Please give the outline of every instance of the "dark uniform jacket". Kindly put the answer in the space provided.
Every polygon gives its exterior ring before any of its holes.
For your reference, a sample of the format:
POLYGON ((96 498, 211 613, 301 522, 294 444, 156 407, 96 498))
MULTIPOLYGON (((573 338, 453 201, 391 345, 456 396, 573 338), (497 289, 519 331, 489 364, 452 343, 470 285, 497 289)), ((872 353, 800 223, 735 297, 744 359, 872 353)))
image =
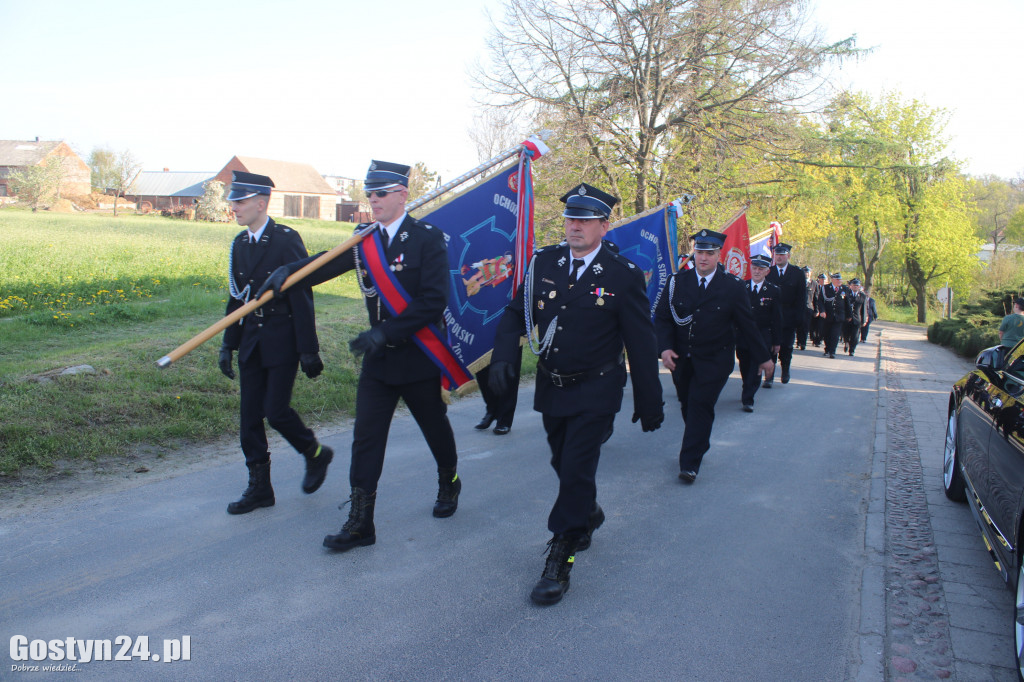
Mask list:
MULTIPOLYGON (((261 364, 265 367, 296 362, 298 354, 319 352, 315 322, 313 295, 309 289, 286 290, 282 299, 274 299, 225 330, 223 342, 228 348, 239 351, 239 362, 245 362, 259 343, 261 364)), ((277 268, 308 255, 299 233, 270 219, 258 243, 250 246, 247 228, 237 235, 231 247, 231 275, 238 290, 250 286, 250 301, 266 278, 277 268)), ((246 302, 230 297, 226 309, 226 314, 231 314, 246 302)))
POLYGON ((819 288, 818 295, 818 301, 816 309, 826 313, 826 320, 844 322, 851 316, 850 303, 851 293, 847 287, 840 285, 838 292, 830 281, 829 283, 819 288))
MULTIPOLYGON (((371 327, 380 328, 385 334, 387 345, 384 351, 373 356, 364 355, 361 371, 386 384, 397 385, 416 382, 440 376, 440 370, 416 344, 412 337, 418 330, 432 324, 443 330, 450 283, 446 243, 442 231, 407 214, 386 251, 386 258, 396 278, 410 297, 407 307, 399 316, 392 316, 379 296, 364 296, 371 327)), ((356 249, 350 249, 300 282, 307 287, 323 282, 356 268, 356 249)), ((295 272, 318 255, 290 265, 288 270, 295 272)), ((361 260, 363 285, 368 288, 373 285, 361 260)), ((357 229, 365 229, 368 224, 360 224, 357 229)))
POLYGON ((786 268, 784 276, 780 277, 776 265, 771 265, 765 280, 780 287, 783 322, 784 327, 797 327, 805 314, 804 310, 807 298, 806 281, 805 273, 799 268, 790 263, 786 268))
POLYGON ((750 303, 750 297, 744 281, 726 272, 719 263, 717 271, 704 293, 700 293, 696 269, 677 272, 670 280, 659 302, 655 317, 655 324, 659 353, 671 349, 682 358, 692 356, 695 369, 701 373, 708 371, 729 374, 733 368, 737 332, 745 338, 753 358, 758 365, 770 359, 769 351, 756 324, 750 303), (676 283, 670 288, 673 279, 676 283))
POLYGON ((848 291, 849 301, 849 315, 852 321, 855 325, 860 326, 865 321, 867 304, 867 297, 863 292, 853 293, 848 291))
MULTIPOLYGON (((781 344, 782 330, 782 318, 779 288, 765 279, 757 295, 753 294, 753 281, 745 282, 755 322, 766 344, 771 347, 781 344)), ((745 337, 741 335, 737 339, 737 346, 747 348, 745 337)))
POLYGON ((615 414, 621 407, 626 371, 622 363, 623 347, 629 353, 635 412, 641 415, 656 415, 662 412, 662 397, 654 335, 643 272, 631 262, 604 244, 570 291, 568 284, 572 255, 565 243, 537 251, 527 276, 532 284, 531 301, 524 301, 526 284, 522 286, 508 306, 498 326, 492 360, 512 363, 521 337, 525 335, 525 306, 529 305, 540 339, 555 324, 553 341, 547 352, 538 359, 541 366, 537 374, 534 409, 555 418, 586 414, 615 414), (557 387, 547 372, 565 375, 589 371, 595 375, 569 386, 557 387))

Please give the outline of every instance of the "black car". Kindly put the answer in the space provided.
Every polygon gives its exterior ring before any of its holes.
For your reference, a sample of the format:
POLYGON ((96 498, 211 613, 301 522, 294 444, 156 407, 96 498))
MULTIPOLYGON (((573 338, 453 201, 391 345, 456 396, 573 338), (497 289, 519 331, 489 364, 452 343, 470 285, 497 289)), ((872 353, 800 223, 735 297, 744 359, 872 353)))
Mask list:
POLYGON ((944 491, 947 497, 953 501, 967 502, 982 531, 984 541, 1001 575, 1016 596, 1014 609, 1015 645, 1019 679, 1024 680, 1024 662, 1021 657, 1024 644, 1024 495, 1024 341, 1010 350, 999 347, 984 350, 978 357, 974 370, 956 382, 950 395, 943 464, 944 491))

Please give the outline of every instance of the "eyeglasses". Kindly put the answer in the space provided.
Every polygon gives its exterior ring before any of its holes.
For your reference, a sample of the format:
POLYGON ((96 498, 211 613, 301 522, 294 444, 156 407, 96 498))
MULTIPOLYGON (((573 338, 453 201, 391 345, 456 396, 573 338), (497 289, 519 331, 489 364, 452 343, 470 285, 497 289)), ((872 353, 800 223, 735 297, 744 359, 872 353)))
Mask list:
POLYGON ((389 194, 401 191, 405 187, 399 187, 395 189, 385 190, 366 191, 365 194, 366 198, 368 199, 374 196, 378 198, 383 198, 389 194))

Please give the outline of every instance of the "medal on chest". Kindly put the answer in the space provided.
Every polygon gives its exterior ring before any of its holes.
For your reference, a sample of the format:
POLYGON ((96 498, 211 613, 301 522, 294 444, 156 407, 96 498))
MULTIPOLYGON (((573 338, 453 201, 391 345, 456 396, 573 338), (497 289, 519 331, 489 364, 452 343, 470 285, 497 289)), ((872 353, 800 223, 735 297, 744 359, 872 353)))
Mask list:
POLYGON ((403 270, 404 266, 404 254, 400 254, 392 263, 389 267, 393 271, 399 272, 403 270))
POLYGON ((614 296, 614 294, 608 291, 602 287, 597 287, 591 293, 597 297, 595 301, 595 305, 600 306, 605 305, 605 296, 614 296))

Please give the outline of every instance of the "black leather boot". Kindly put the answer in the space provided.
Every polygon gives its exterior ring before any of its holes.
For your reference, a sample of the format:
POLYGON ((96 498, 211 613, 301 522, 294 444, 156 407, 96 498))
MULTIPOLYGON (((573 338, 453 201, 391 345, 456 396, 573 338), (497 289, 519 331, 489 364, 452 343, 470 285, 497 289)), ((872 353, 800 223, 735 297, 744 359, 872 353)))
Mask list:
POLYGON ((574 563, 577 538, 566 534, 557 534, 548 543, 549 551, 542 576, 533 589, 530 596, 532 601, 540 605, 551 605, 560 601, 569 587, 569 574, 574 563))
POLYGON ((446 518, 452 516, 456 511, 458 504, 458 498, 461 490, 462 484, 455 470, 439 470, 439 488, 437 498, 433 510, 433 516, 439 518, 446 518))
POLYGON ((270 460, 265 462, 248 465, 249 471, 249 477, 248 486, 239 500, 228 504, 227 510, 228 514, 243 514, 248 513, 258 508, 274 506, 275 500, 270 478, 270 460))
POLYGON ((375 493, 368 493, 360 488, 353 487, 348 503, 350 504, 349 517, 338 534, 325 536, 323 546, 335 550, 344 551, 359 546, 367 546, 375 543, 375 531, 373 520, 375 501, 375 493))
POLYGON ((594 507, 588 517, 587 529, 585 533, 580 537, 576 548, 576 552, 584 551, 590 547, 593 533, 596 529, 600 528, 606 517, 601 507, 595 502, 594 507))
POLYGON ((328 467, 333 458, 333 449, 316 442, 303 454, 306 461, 306 469, 304 478, 302 482, 302 489, 304 493, 311 494, 320 488, 325 479, 328 467))

